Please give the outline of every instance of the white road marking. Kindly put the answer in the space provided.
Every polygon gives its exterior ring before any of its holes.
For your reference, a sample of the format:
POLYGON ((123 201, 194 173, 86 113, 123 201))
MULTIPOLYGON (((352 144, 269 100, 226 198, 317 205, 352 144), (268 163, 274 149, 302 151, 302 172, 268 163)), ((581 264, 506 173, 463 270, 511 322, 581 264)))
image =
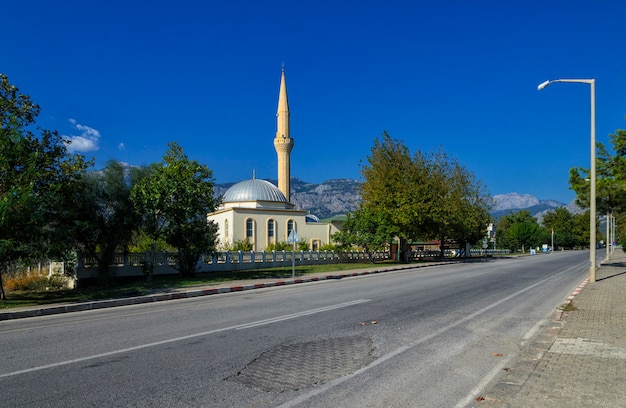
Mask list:
MULTIPOLYGON (((451 330, 491 310, 540 285, 559 276, 571 272, 569 270, 579 268, 575 266, 537 282, 506 297, 483 308, 470 314, 455 322, 441 328, 424 337, 420 338, 385 355, 374 361, 368 365, 352 373, 328 382, 300 396, 277 407, 278 408, 290 408, 298 405, 317 395, 321 394, 391 359, 411 349, 451 330)), ((471 391, 470 396, 474 396, 474 391, 471 391)))
POLYGON ((363 303, 371 301, 368 299, 361 299, 353 301, 344 303, 306 311, 296 313, 260 321, 241 325, 236 328, 236 330, 241 330, 264 325, 282 321, 310 315, 323 312, 341 308, 363 303))
POLYGON ((3 374, 0 374, 0 378, 5 378, 14 376, 72 364, 110 356, 134 351, 176 342, 230 330, 240 330, 274 323, 319 313, 368 302, 371 299, 360 299, 357 300, 310 310, 255 322, 232 326, 184 336, 117 350, 79 358, 58 362, 3 374))

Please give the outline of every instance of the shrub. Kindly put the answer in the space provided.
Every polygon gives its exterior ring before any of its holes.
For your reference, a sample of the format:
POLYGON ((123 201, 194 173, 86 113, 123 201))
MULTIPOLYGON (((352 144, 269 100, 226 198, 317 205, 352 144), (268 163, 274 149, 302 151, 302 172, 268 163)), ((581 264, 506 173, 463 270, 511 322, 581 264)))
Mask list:
POLYGON ((266 251, 270 252, 271 251, 283 251, 281 250, 289 251, 292 249, 292 245, 287 243, 287 242, 282 241, 284 242, 279 242, 270 244, 266 249, 266 251))
POLYGON ((252 249, 252 244, 246 240, 238 240, 233 243, 233 248, 231 248, 235 251, 251 251, 252 249))

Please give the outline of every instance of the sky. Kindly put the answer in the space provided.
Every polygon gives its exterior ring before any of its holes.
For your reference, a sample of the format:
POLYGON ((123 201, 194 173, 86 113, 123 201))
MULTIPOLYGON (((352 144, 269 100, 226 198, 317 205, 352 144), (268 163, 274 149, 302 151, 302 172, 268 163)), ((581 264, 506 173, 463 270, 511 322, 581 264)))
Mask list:
POLYGON ((291 156, 291 176, 313 183, 339 178, 362 180, 361 171, 374 143, 385 130, 413 153, 444 150, 481 180, 492 195, 514 192, 568 203, 576 197, 568 183, 568 169, 590 164, 590 85, 582 83, 555 83, 540 92, 536 87, 546 79, 596 79, 596 140, 610 146, 608 135, 626 127, 626 36, 623 31, 626 2, 614 0, 438 1, 328 1, 96 0, 84 1, 9 1, 3 4, 0 31, 0 72, 42 108, 37 124, 72 139, 71 149, 95 160, 98 169, 112 159, 136 165, 160 162, 172 140, 181 145, 189 158, 209 166, 217 183, 235 182, 251 178, 277 179, 277 160, 273 144, 281 69, 284 63, 290 108, 291 136, 296 141, 291 156))

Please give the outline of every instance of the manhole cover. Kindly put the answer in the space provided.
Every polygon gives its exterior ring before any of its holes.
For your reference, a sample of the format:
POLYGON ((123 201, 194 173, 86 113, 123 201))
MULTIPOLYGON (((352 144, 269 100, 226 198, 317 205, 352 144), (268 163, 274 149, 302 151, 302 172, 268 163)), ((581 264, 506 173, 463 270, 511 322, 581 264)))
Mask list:
POLYGON ((374 360, 373 354, 374 346, 371 339, 359 336, 342 337, 281 346, 262 354, 244 368, 236 375, 227 379, 249 387, 270 392, 280 392, 305 388, 349 374, 368 364, 374 360))

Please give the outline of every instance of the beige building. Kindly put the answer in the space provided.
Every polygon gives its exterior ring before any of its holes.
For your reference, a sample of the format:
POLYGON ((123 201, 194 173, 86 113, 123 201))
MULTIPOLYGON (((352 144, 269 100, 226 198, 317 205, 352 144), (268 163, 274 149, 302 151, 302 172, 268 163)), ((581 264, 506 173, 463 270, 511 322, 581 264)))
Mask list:
POLYGON ((219 228, 219 245, 229 249, 235 242, 245 240, 251 243, 254 251, 262 251, 272 244, 287 241, 292 229, 296 233, 301 242, 307 242, 310 250, 317 250, 323 245, 331 242, 331 235, 339 230, 338 225, 331 223, 322 223, 314 216, 310 215, 304 210, 295 210, 290 201, 290 155, 295 143, 290 134, 289 108, 284 67, 281 76, 277 115, 277 129, 274 144, 277 153, 278 175, 278 187, 265 180, 253 179, 242 181, 234 185, 224 193, 222 206, 208 216, 209 220, 216 222, 219 228))

